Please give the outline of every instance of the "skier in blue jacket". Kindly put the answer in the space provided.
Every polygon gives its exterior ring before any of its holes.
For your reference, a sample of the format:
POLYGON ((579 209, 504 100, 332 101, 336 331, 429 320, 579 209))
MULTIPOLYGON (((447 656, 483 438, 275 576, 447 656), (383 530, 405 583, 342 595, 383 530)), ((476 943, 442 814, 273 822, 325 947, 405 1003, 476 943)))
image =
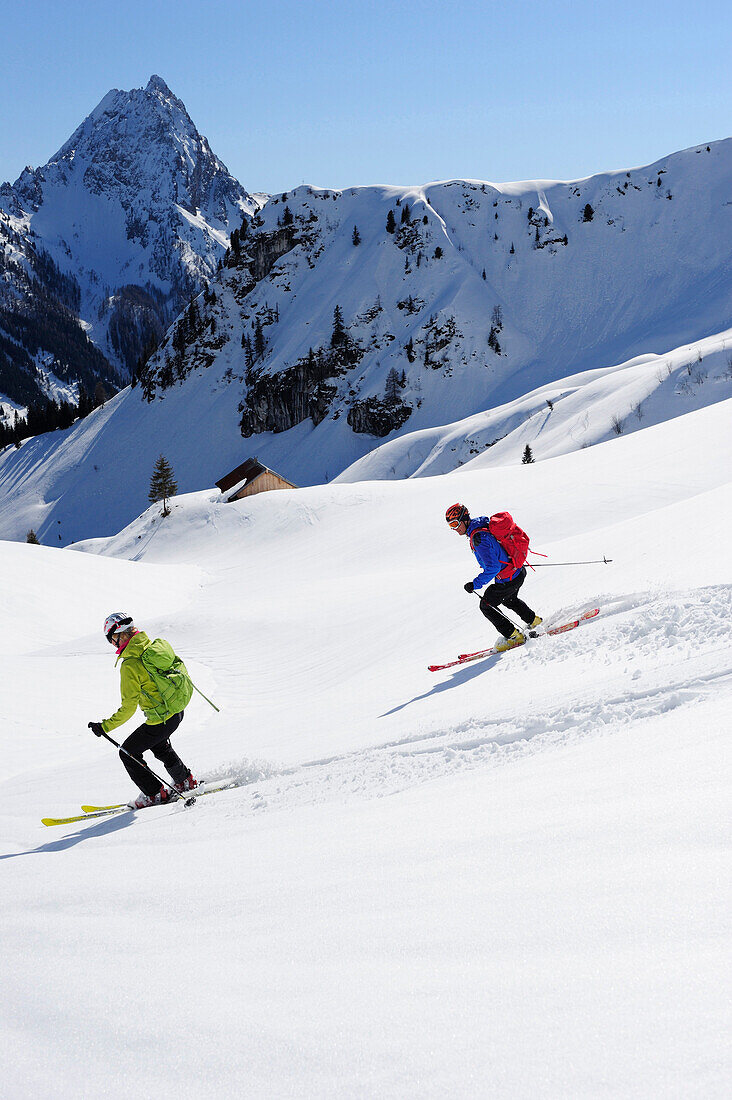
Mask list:
POLYGON ((484 615, 503 636, 503 640, 496 643, 495 650, 502 652, 526 642, 526 636, 506 617, 497 608, 502 605, 515 613, 530 628, 536 628, 543 620, 517 595, 526 577, 525 567, 511 571, 506 551, 488 529, 489 519, 485 517, 471 518, 467 508, 459 502, 446 510, 446 522, 459 534, 470 538, 471 547, 481 568, 479 575, 474 580, 464 583, 465 592, 471 593, 487 585, 478 605, 484 615))

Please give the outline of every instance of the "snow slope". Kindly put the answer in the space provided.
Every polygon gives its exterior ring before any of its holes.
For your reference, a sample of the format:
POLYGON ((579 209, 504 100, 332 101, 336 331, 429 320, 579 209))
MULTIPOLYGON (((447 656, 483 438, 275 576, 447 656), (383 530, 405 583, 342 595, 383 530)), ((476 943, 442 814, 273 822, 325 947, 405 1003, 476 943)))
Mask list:
POLYGON ((161 452, 174 467, 181 492, 205 489, 252 454, 295 484, 445 473, 469 461, 493 464, 518 463, 528 443, 540 459, 612 438, 615 423, 626 432, 730 396, 732 308, 729 234, 732 139, 686 150, 647 167, 566 183, 539 181, 500 185, 454 180, 420 187, 367 187, 336 191, 303 187, 267 201, 233 248, 214 285, 215 300, 198 297, 195 318, 180 316, 134 390, 126 391, 88 421, 0 456, 0 535, 22 539, 31 525, 46 544, 114 534, 145 508, 151 470, 161 452), (124 462, 110 459, 109 438, 129 440, 124 462), (344 345, 331 348, 336 306, 343 316, 344 345), (385 228, 390 212, 396 219, 393 234, 385 228))
POLYGON ((732 443, 729 399, 646 429, 528 466, 463 470, 441 477, 314 487, 223 505, 210 490, 178 498, 167 521, 153 507, 115 537, 68 550, 0 543, 4 593, 3 667, 7 678, 0 738, 6 778, 0 783, 4 1016, 0 1024, 7 1095, 181 1096, 457 1097, 725 1096, 730 1073, 725 968, 729 961, 729 720, 732 707, 732 443), (39 824, 41 815, 72 813, 83 801, 117 801, 132 789, 112 750, 84 727, 116 706, 118 677, 99 625, 112 608, 128 609, 149 632, 170 637, 220 716, 196 696, 174 741, 185 760, 204 777, 238 776, 245 786, 200 800, 194 808, 164 807, 50 831, 39 824), (612 566, 537 569, 522 592, 549 622, 599 602, 601 616, 570 634, 531 643, 519 651, 433 676, 427 663, 488 642, 494 637, 461 584, 476 572, 469 550, 443 523, 444 507, 457 498, 476 512, 509 507, 551 562, 610 556, 612 566))
MULTIPOLYGON (((180 492, 212 485, 251 454, 252 441, 242 440, 229 390, 225 382, 211 390, 208 376, 193 374, 185 384, 168 390, 164 401, 142 401, 139 388, 125 390, 70 429, 28 439, 18 451, 10 446, 0 453, 0 532, 7 538, 22 539, 31 527, 45 545, 64 546, 92 535, 111 534, 146 508, 151 474, 160 452, 172 463, 180 492), (112 441, 124 440, 124 454, 116 451, 112 441)), ((351 482, 437 475, 465 465, 473 468, 519 464, 528 444, 536 462, 628 434, 732 397, 732 329, 660 356, 649 355, 624 363, 566 378, 540 387, 521 398, 457 422, 397 436, 359 458, 354 446, 353 463, 335 480, 351 482)), ((312 443, 313 427, 309 421, 272 441, 296 468, 312 443)), ((266 444, 258 453, 262 460, 271 453, 266 444)), ((327 445, 319 460, 327 459, 327 445)))
POLYGON ((342 482, 445 474, 457 466, 481 467, 514 464, 523 460, 528 446, 533 462, 588 446, 674 418, 732 396, 732 329, 662 355, 648 354, 611 368, 588 371, 539 388, 518 399, 454 423, 397 436, 349 466, 336 480, 342 482))

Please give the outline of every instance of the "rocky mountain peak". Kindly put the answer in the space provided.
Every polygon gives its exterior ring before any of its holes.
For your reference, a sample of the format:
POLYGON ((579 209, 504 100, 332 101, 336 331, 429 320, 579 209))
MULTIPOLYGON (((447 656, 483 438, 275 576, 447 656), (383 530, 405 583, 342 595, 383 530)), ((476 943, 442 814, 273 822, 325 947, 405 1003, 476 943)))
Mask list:
POLYGON ((156 74, 152 74, 145 89, 145 93, 152 94, 159 94, 161 98, 168 100, 173 100, 178 104, 182 103, 173 94, 164 79, 156 74))
POLYGON ((142 88, 109 91, 50 160, 40 168, 26 168, 12 187, 6 184, 0 191, 0 209, 23 225, 39 254, 44 253, 64 278, 71 278, 77 287, 78 315, 91 340, 123 374, 132 370, 147 346, 161 335, 186 301, 208 284, 225 252, 231 232, 260 207, 212 151, 206 138, 200 134, 184 105, 157 74, 142 88))

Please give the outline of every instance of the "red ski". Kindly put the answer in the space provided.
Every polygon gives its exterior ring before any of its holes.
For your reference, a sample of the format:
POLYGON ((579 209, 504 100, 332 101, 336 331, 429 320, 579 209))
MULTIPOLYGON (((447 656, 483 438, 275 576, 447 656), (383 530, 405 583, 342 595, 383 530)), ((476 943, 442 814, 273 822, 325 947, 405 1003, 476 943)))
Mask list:
MULTIPOLYGON (((595 618, 599 613, 599 607, 582 613, 577 619, 550 629, 529 632, 529 637, 534 638, 558 635, 576 628, 583 622, 595 618)), ((437 671, 447 668, 468 663, 472 661, 489 657, 498 653, 510 652, 510 649, 499 651, 494 646, 487 649, 461 655, 455 660, 442 664, 428 666, 428 671, 437 671)), ((513 645, 512 649, 521 647, 513 645)))

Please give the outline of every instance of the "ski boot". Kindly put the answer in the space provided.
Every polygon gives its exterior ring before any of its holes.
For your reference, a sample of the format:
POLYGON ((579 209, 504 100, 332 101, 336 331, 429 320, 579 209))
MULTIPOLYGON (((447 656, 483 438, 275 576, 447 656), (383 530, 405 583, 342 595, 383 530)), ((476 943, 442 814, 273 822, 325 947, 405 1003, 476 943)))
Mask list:
POLYGON ((495 645, 495 651, 501 653, 526 643, 526 636, 516 628, 509 638, 504 638, 495 645))
POLYGON ((188 775, 181 781, 174 784, 175 789, 180 795, 195 789, 199 786, 198 782, 193 776, 191 772, 189 771, 188 775))
POLYGON ((168 802, 170 797, 169 792, 166 788, 161 785, 160 790, 154 795, 148 795, 143 792, 136 798, 127 804, 130 809, 137 810, 168 802))

